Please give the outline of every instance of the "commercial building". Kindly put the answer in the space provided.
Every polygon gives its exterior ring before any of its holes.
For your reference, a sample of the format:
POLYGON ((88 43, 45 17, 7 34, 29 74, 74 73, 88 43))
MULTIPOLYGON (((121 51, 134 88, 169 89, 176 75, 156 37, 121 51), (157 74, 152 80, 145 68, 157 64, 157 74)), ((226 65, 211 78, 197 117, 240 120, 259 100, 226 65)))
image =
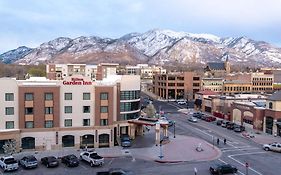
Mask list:
POLYGON ((195 72, 173 72, 175 73, 159 74, 154 75, 153 80, 153 93, 163 99, 190 99, 188 100, 194 99, 194 97, 195 93, 199 91, 201 88, 201 76, 196 74, 195 72))
POLYGON ((134 119, 140 116, 140 77, 131 75, 118 75, 110 76, 99 81, 92 81, 91 77, 79 75, 69 77, 65 77, 64 80, 48 80, 44 78, 33 78, 26 80, 0 79, 0 83, 4 85, 0 87, 0 101, 3 106, 0 110, 0 127, 0 152, 3 152, 2 146, 9 140, 14 139, 16 140, 18 150, 23 149, 47 150, 54 149, 59 149, 63 147, 110 147, 117 144, 117 138, 122 134, 128 134, 133 138, 138 130, 137 125, 127 123, 129 119, 134 119))
POLYGON ((208 90, 220 93, 222 92, 223 86, 224 81, 223 78, 202 78, 202 90, 208 90))

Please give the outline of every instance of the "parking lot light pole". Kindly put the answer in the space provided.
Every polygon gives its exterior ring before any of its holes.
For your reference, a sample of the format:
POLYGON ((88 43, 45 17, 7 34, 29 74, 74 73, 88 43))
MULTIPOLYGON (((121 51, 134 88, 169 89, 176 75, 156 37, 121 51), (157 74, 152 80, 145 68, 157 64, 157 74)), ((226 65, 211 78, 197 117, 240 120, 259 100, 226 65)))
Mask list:
POLYGON ((174 120, 174 138, 176 138, 175 133, 175 128, 176 122, 174 120))

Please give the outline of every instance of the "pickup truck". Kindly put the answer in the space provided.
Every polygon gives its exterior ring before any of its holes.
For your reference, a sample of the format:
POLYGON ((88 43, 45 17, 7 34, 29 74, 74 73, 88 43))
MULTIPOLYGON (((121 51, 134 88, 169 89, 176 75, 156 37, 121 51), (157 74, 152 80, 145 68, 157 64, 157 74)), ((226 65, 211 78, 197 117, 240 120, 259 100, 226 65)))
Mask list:
POLYGON ((1 157, 0 160, 0 164, 1 168, 5 171, 9 171, 16 170, 19 168, 18 163, 14 158, 13 156, 3 156, 5 157, 1 157))
POLYGON ((85 161, 89 163, 92 167, 95 166, 102 166, 104 163, 104 159, 103 157, 98 155, 96 151, 84 151, 86 152, 82 152, 80 155, 80 159, 85 161))
POLYGON ((122 175, 134 175, 133 172, 124 170, 120 168, 111 168, 113 169, 109 169, 109 171, 97 172, 96 175, 117 175, 115 174, 122 175))

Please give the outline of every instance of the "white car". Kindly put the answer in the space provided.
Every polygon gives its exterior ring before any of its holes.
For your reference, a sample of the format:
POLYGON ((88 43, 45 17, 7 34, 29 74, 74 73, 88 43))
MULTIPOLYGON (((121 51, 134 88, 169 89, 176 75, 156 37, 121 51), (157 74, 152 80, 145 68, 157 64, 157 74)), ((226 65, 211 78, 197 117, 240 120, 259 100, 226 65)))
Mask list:
POLYGON ((177 104, 182 105, 188 104, 185 102, 187 101, 183 99, 179 99, 178 101, 177 99, 177 104))
POLYGON ((194 117, 190 117, 189 116, 188 121, 195 123, 198 122, 198 119, 194 117))
POLYGON ((281 143, 274 142, 274 143, 269 144, 265 144, 263 145, 263 149, 266 151, 270 151, 281 152, 281 143))
POLYGON ((80 155, 80 159, 85 161, 89 163, 91 167, 92 165, 92 167, 95 166, 102 166, 104 163, 104 158, 102 156, 98 155, 96 151, 92 150, 88 151, 86 151, 81 153, 80 155))
POLYGON ((0 165, 1 167, 4 171, 8 171, 17 170, 19 168, 18 163, 14 158, 13 156, 3 156, 5 157, 1 157, 0 161, 0 165))

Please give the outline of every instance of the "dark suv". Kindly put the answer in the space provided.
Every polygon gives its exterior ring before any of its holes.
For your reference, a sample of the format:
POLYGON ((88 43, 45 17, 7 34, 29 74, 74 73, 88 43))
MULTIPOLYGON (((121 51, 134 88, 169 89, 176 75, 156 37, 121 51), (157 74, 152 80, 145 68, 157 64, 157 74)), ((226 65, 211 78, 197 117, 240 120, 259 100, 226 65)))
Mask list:
POLYGON ((231 122, 229 122, 228 124, 227 122, 226 128, 232 130, 234 129, 234 126, 235 124, 231 122))
POLYGON ((61 162, 65 164, 66 166, 71 167, 75 167, 79 165, 79 160, 75 155, 71 154, 69 155, 64 156, 61 158, 61 162))
POLYGON ((245 127, 240 125, 235 124, 234 127, 234 131, 237 132, 241 132, 245 131, 245 127))
POLYGON ((228 164, 218 164, 211 166, 209 169, 212 175, 213 173, 213 175, 216 174, 220 175, 223 174, 236 173, 238 170, 235 166, 228 164))

